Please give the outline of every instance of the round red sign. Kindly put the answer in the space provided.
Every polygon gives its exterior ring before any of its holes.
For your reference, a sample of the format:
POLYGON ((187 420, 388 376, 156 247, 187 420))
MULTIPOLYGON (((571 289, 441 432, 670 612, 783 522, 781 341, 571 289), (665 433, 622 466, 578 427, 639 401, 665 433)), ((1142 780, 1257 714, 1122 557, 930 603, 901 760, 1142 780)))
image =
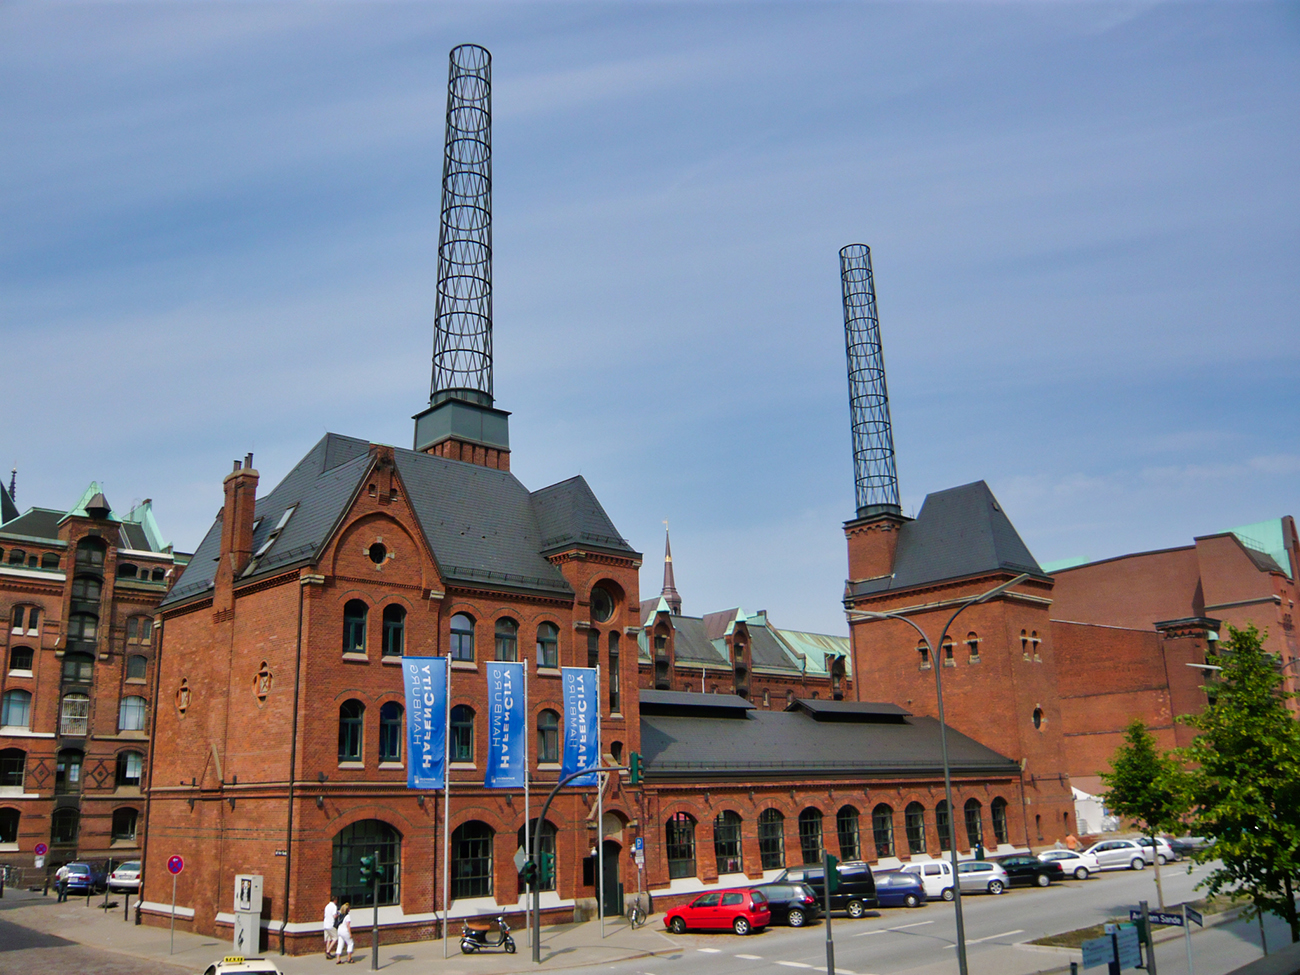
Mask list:
POLYGON ((37 856, 43 856, 49 851, 46 843, 42 842, 35 845, 34 851, 37 856))
POLYGON ((172 855, 167 862, 167 868, 172 875, 179 875, 182 871, 184 867, 184 862, 182 857, 178 855, 172 855))

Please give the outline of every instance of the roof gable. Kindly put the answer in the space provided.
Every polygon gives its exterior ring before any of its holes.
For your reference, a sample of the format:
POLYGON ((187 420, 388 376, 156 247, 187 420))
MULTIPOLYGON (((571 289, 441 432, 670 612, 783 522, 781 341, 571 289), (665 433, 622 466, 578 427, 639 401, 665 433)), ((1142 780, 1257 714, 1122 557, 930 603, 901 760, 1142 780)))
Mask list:
POLYGON ((637 554, 618 533, 614 525, 583 477, 579 475, 538 490, 529 496, 541 537, 540 551, 550 552, 577 545, 586 548, 597 548, 629 555, 637 554))

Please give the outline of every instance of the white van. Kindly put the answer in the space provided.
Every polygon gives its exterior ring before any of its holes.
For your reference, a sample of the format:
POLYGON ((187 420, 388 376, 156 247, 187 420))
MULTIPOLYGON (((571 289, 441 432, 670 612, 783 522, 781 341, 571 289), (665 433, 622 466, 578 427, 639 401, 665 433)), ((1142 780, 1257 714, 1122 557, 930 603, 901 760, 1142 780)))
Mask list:
POLYGON ((930 899, 940 898, 946 901, 953 901, 953 878, 951 862, 943 861, 932 861, 934 862, 910 863, 903 866, 900 871, 920 876, 926 895, 930 899))

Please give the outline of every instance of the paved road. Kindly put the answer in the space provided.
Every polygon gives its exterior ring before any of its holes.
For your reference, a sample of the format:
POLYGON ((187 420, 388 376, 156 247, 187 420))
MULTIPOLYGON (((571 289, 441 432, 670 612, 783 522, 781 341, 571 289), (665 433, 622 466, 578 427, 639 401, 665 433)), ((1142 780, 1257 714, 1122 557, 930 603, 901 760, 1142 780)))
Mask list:
POLYGON ((189 970, 165 964, 134 958, 127 955, 88 948, 57 936, 39 932, 0 919, 0 975, 37 975, 41 973, 96 975, 178 975, 189 970))

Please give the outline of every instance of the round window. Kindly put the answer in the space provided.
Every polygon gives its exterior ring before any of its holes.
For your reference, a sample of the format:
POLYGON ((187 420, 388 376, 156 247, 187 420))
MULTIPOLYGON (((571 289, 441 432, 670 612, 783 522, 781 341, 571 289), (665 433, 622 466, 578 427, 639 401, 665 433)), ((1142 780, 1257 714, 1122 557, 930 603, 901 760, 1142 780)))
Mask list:
POLYGON ((614 600, 610 593, 602 586, 596 586, 591 590, 590 605, 592 618, 595 622, 602 623, 607 622, 614 613, 615 605, 614 600))
POLYGON ((1032 715, 1034 727, 1037 729, 1041 729, 1043 722, 1043 712, 1041 708, 1035 708, 1032 715))
POLYGON ((368 555, 371 561, 377 565, 381 565, 384 561, 387 555, 386 547, 382 543, 376 542, 371 545, 368 550, 368 555))

